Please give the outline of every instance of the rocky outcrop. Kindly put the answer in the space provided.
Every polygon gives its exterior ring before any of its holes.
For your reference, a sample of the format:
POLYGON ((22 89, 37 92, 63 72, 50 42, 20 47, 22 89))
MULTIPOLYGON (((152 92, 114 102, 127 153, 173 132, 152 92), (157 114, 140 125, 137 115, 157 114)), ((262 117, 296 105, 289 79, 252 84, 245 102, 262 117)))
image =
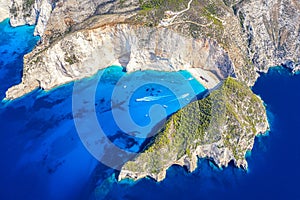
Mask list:
POLYGON ((242 1, 234 6, 237 16, 239 16, 242 25, 247 34, 248 49, 249 57, 259 71, 266 72, 270 66, 286 65, 287 63, 295 68, 300 63, 300 2, 296 0, 269 0, 261 1, 252 0, 248 1, 242 1))
POLYGON ((9 18, 9 7, 10 1, 4 0, 0 0, 0 22, 7 18, 9 18))
MULTIPOLYGON (((246 82, 250 87, 254 84, 259 75, 256 71, 265 72, 272 66, 285 65, 292 62, 295 69, 299 64, 299 42, 300 38, 299 31, 300 24, 299 15, 300 12, 299 1, 295 0, 220 0, 209 1, 205 0, 203 1, 193 1, 190 9, 179 16, 172 23, 171 27, 187 35, 191 35, 194 37, 207 37, 216 40, 228 53, 234 64, 236 73, 239 80, 246 82)), ((187 0, 180 4, 173 3, 173 5, 169 3, 162 4, 159 9, 154 9, 146 14, 137 16, 137 20, 141 20, 149 25, 154 25, 159 24, 160 20, 164 18, 163 13, 168 10, 179 11, 185 8, 190 0, 187 0)), ((145 0, 145 7, 149 1, 145 0)))
POLYGON ((30 25, 36 25, 34 35, 44 36, 44 32, 47 31, 48 35, 43 39, 52 39, 60 36, 69 31, 71 26, 82 23, 84 21, 95 15, 118 13, 125 13, 135 11, 139 6, 138 0, 131 0, 127 1, 115 0, 114 1, 108 0, 70 0, 66 1, 60 0, 14 0, 10 1, 6 0, 0 0, 0 21, 10 17, 11 26, 18 26, 27 24, 30 25))
POLYGON ((14 0, 10 1, 6 0, 0 0, 0 21, 1 21, 7 18, 10 18, 10 24, 13 26, 18 26, 27 24, 28 25, 37 25, 35 31, 35 35, 43 35, 45 29, 48 21, 50 17, 52 11, 55 6, 55 1, 45 0, 14 0))
POLYGON ((52 41, 62 36, 66 33, 69 33, 75 29, 82 26, 80 24, 91 19, 93 16, 97 16, 107 14, 121 14, 125 13, 129 15, 133 12, 138 9, 139 5, 138 0, 128 0, 124 1, 118 0, 69 0, 65 1, 58 1, 55 8, 51 14, 51 16, 47 23, 46 32, 45 36, 43 38, 44 42, 52 41))
POLYGON ((36 7, 37 7, 36 12, 38 13, 36 17, 37 17, 37 21, 36 26, 34 33, 34 35, 44 36, 43 35, 45 30, 47 26, 48 20, 50 19, 51 13, 54 7, 56 6, 55 3, 49 3, 49 1, 47 0, 41 0, 37 2, 36 7))
POLYGON ((39 7, 37 7, 37 2, 34 0, 13 0, 10 5, 9 8, 10 16, 9 14, 10 20, 10 24, 13 26, 18 26, 27 24, 29 25, 33 25, 37 22, 36 21, 38 14, 39 7))
POLYGON ((171 166, 175 164, 186 167, 191 172, 195 170, 197 166, 198 157, 211 159, 218 167, 227 166, 230 161, 234 161, 235 165, 247 169, 247 162, 245 158, 246 152, 253 149, 254 139, 257 134, 266 132, 268 128, 268 124, 265 110, 261 99, 254 95, 248 87, 232 78, 228 78, 219 89, 213 91, 209 97, 192 103, 171 116, 159 133, 156 135, 154 140, 133 160, 126 163, 122 168, 118 177, 118 181, 127 178, 136 180, 147 176, 159 181, 163 180, 166 175, 166 170, 171 166))
MULTIPOLYGON (((41 52, 35 55, 33 52, 25 56, 22 83, 9 89, 6 94, 6 99, 15 99, 29 92, 38 87, 47 90, 65 83, 93 75, 99 70, 116 63, 125 67, 128 72, 140 70, 176 71, 192 68, 199 68, 211 72, 210 76, 220 81, 223 80, 234 73, 232 64, 228 56, 217 43, 208 39, 195 39, 183 36, 169 29, 163 28, 151 28, 137 25, 123 24, 107 25, 90 29, 81 30, 68 35, 41 52)), ((210 81, 210 78, 205 79, 210 81)))

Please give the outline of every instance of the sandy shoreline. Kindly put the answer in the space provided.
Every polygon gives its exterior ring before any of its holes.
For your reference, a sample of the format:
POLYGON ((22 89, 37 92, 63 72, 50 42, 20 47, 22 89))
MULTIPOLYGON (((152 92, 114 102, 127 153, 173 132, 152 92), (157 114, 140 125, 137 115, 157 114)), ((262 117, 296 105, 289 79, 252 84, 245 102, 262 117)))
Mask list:
POLYGON ((191 73, 193 77, 197 80, 206 88, 210 90, 216 87, 220 82, 220 81, 212 72, 205 70, 204 70, 200 68, 191 68, 186 70, 191 73))

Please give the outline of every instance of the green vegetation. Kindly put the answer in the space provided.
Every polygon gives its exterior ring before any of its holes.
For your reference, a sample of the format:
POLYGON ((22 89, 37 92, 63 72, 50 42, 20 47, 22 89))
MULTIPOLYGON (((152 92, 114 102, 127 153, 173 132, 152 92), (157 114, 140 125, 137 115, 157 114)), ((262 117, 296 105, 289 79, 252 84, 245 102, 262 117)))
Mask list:
POLYGON ((120 0, 120 5, 123 6, 126 1, 127 0, 120 0))
POLYGON ((245 19, 244 15, 240 12, 238 14, 241 28, 244 28, 244 23, 245 19))
POLYGON ((24 4, 23 5, 23 9, 27 11, 28 10, 30 9, 35 2, 35 0, 25 0, 24 4))
POLYGON ((216 25, 217 28, 223 30, 224 28, 222 22, 216 17, 217 13, 218 15, 217 8, 214 4, 208 4, 207 6, 203 8, 202 13, 201 11, 202 16, 206 17, 209 20, 207 21, 212 21, 214 25, 216 25))
POLYGON ((216 4, 212 2, 213 3, 211 3, 206 6, 205 7, 206 10, 210 13, 214 15, 215 15, 219 12, 217 12, 217 8, 216 4))
POLYGON ((129 161, 123 168, 134 172, 145 172, 157 174, 168 167, 173 163, 184 156, 191 158, 193 152, 197 146, 219 142, 224 143, 219 148, 228 149, 236 161, 244 159, 246 152, 253 142, 254 138, 257 133, 257 128, 261 123, 266 124, 265 109, 260 98, 253 94, 249 87, 233 78, 227 78, 220 88, 214 91, 207 97, 201 100, 194 102, 183 108, 169 118, 165 125, 153 140, 137 158, 133 161, 129 161))
POLYGON ((13 14, 14 17, 17 17, 18 15, 18 10, 16 6, 14 5, 16 4, 12 4, 12 6, 10 8, 10 13, 13 14))
POLYGON ((164 12, 167 10, 178 11, 186 8, 187 4, 190 1, 186 0, 139 0, 140 7, 141 9, 138 14, 135 18, 135 22, 144 24, 146 26, 156 26, 159 22, 164 16, 164 12))
POLYGON ((143 10, 147 10, 156 9, 164 7, 174 5, 172 6, 177 6, 177 7, 185 1, 183 0, 139 0, 140 5, 143 10))
POLYGON ((151 0, 149 1, 139 0, 139 2, 141 6, 142 9, 145 10, 150 10, 154 8, 158 8, 162 5, 164 1, 162 0, 151 0))
POLYGON ((64 57, 65 62, 69 63, 71 65, 76 63, 79 62, 76 56, 74 54, 70 56, 65 55, 65 59, 64 57))
POLYGON ((41 62, 41 57, 39 56, 37 56, 29 62, 36 64, 37 64, 41 62))

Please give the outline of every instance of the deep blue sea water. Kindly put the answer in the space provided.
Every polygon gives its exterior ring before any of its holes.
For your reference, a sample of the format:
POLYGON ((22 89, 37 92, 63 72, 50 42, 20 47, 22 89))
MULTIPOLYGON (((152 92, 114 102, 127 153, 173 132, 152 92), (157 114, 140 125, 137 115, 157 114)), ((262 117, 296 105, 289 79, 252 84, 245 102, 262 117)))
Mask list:
MULTIPOLYGON (((0 155, 2 159, 0 167, 0 199, 160 199, 300 199, 300 173, 297 167, 300 163, 300 119, 298 115, 300 108, 297 104, 300 100, 300 76, 291 76, 288 71, 282 68, 272 68, 268 74, 262 74, 253 88, 254 92, 262 97, 266 104, 271 125, 271 129, 267 136, 257 137, 252 153, 248 156, 249 168, 248 173, 232 166, 220 170, 207 160, 201 159, 197 171, 188 174, 183 168, 176 166, 170 168, 164 181, 157 183, 150 179, 144 179, 134 183, 127 181, 117 183, 115 179, 115 170, 100 163, 90 154, 81 141, 74 123, 72 95, 74 91, 74 83, 70 83, 48 92, 37 90, 22 98, 11 102, 1 102, 0 107, 0 155)), ((123 72, 121 67, 114 66, 100 72, 94 76, 75 83, 80 83, 80 87, 95 93, 95 99, 84 99, 86 105, 92 104, 96 111, 96 115, 100 125, 107 136, 117 147, 132 152, 137 152, 143 145, 145 134, 136 132, 132 135, 125 134, 123 129, 117 126, 115 114, 111 108, 121 111, 127 108, 132 119, 138 126, 148 126, 151 130, 153 117, 149 111, 153 105, 160 104, 158 111, 154 116, 161 119, 177 110, 195 98, 195 94, 201 94, 206 91, 188 72, 172 73, 166 73, 150 71, 127 74, 123 72), (128 102, 122 101, 126 96, 130 97, 128 102), (96 92, 93 91, 93 84, 97 84, 96 92)), ((22 56, 33 48, 39 38, 32 36, 34 27, 24 26, 17 28, 11 28, 6 20, 0 24, 0 98, 4 98, 6 89, 20 81, 22 70, 22 56)), ((119 117, 121 125, 125 118, 119 117)))

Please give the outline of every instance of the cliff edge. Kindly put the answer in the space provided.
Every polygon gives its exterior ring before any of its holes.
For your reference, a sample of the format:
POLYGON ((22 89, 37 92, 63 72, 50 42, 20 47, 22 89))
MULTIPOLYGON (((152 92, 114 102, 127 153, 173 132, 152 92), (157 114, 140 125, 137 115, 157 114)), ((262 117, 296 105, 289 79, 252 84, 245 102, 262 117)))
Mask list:
POLYGON ((90 28, 77 31, 67 35, 63 38, 49 46, 44 50, 37 53, 35 51, 25 56, 22 83, 11 88, 6 93, 6 99, 14 99, 22 96, 38 87, 47 90, 66 83, 86 77, 94 75, 100 69, 116 64, 124 66, 127 72, 139 70, 178 71, 193 68, 198 68, 208 72, 204 81, 199 79, 206 87, 210 89, 229 76, 234 74, 234 69, 227 53, 215 42, 209 39, 197 39, 183 36, 169 29, 163 27, 159 28, 152 28, 139 25, 125 24, 113 24, 96 25, 90 28))
MULTIPOLYGON (((94 74, 98 70, 108 66, 109 62, 99 60, 103 55, 107 59, 104 48, 109 46, 115 49, 120 48, 119 55, 115 50, 112 63, 122 57, 124 47, 122 41, 117 44, 109 38, 110 45, 106 44, 94 46, 82 36, 88 32, 107 25, 107 28, 102 30, 104 34, 116 34, 119 41, 123 31, 112 30, 120 24, 127 24, 132 27, 139 25, 140 29, 149 30, 164 37, 156 40, 156 42, 166 40, 163 44, 170 45, 172 51, 179 51, 169 37, 176 34, 163 35, 158 32, 174 32, 188 39, 192 38, 196 41, 209 41, 209 46, 219 46, 227 53, 235 74, 238 79, 251 87, 259 76, 258 72, 266 72, 269 67, 281 65, 288 67, 295 72, 300 69, 300 6, 298 1, 282 0, 268 0, 264 1, 246 0, 239 1, 233 0, 197 1, 193 0, 175 1, 130 0, 126 1, 118 0, 114 1, 104 0, 99 1, 83 0, 50 1, 46 0, 13 0, 9 3, 5 0, 0 0, 1 7, 0 12, 0 18, 10 17, 11 25, 36 24, 35 34, 41 36, 41 42, 31 53, 25 56, 22 83, 9 89, 6 98, 13 99, 21 96, 38 87, 45 89, 50 89, 64 83, 94 74), (67 48, 61 47, 63 43, 67 48), (76 39, 77 35, 82 39, 76 39), (98 59, 94 58, 97 53, 98 59)), ((187 69, 193 67, 209 69, 211 65, 212 58, 205 63, 204 61, 192 63, 185 60, 181 57, 181 61, 175 59, 174 69, 187 69)), ((170 70, 170 67, 148 67, 153 61, 148 58, 143 62, 138 61, 142 58, 142 53, 138 57, 136 52, 127 69, 140 69, 142 64, 146 64, 146 69, 170 70)), ((214 78, 218 71, 212 74, 205 72, 207 79, 212 79, 215 86, 223 77, 214 78)), ((158 59, 164 53, 159 53, 155 43, 149 43, 151 49, 157 49, 153 56, 158 59)), ((214 48, 205 52, 201 50, 198 57, 214 54, 214 48)), ((225 65, 226 70, 229 63, 227 57, 217 65, 225 65)), ((184 49, 190 51, 190 55, 195 55, 195 48, 184 49)), ((154 52, 144 52, 143 56, 147 57, 154 52)), ((179 56, 188 56, 187 52, 179 56)), ((123 32, 125 37, 130 33, 123 32)), ((124 41, 132 42, 125 38, 124 41)), ((207 87, 213 87, 209 83, 207 87)), ((92 36, 91 41, 95 42, 92 36)), ((208 70, 214 70, 214 67, 208 70)))

